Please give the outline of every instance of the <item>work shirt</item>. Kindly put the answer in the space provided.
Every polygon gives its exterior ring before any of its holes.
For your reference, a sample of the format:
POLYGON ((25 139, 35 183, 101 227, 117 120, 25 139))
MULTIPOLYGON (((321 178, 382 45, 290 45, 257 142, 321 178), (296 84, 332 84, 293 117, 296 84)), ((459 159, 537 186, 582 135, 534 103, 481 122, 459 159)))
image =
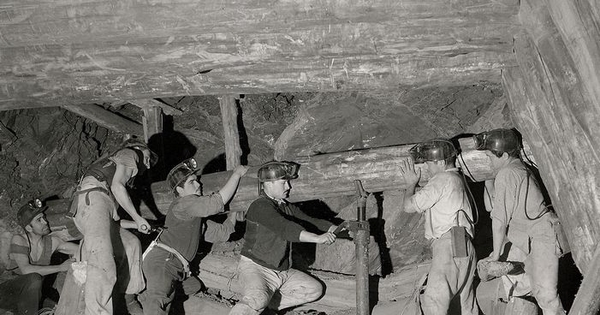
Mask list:
POLYGON ((519 159, 512 159, 506 166, 499 170, 494 182, 495 192, 492 204, 491 217, 508 226, 512 220, 524 222, 530 221, 527 217, 534 218, 538 216, 546 208, 543 196, 539 185, 536 179, 519 159))
POLYGON ((261 196, 250 205, 246 217, 247 224, 244 238, 245 242, 242 249, 241 254, 262 266, 280 271, 287 270, 291 267, 290 255, 291 249, 291 242, 299 242, 300 233, 308 228, 317 229, 323 231, 327 231, 333 224, 325 220, 316 219, 307 215, 297 207, 285 201, 279 202, 266 196, 261 196))
POLYGON ((160 237, 159 242, 167 245, 173 248, 183 255, 188 262, 192 260, 195 256, 202 237, 209 242, 227 241, 230 234, 235 230, 233 225, 228 219, 222 224, 207 220, 206 217, 223 212, 224 206, 220 193, 216 193, 208 196, 192 195, 177 198, 172 203, 166 216, 165 223, 165 229, 160 237))
POLYGON ((473 238, 472 211, 471 206, 467 195, 462 177, 459 173, 457 168, 451 168, 442 172, 435 174, 423 188, 415 193, 411 199, 415 209, 420 213, 425 212, 425 237, 428 239, 437 239, 447 232, 454 226, 458 225, 464 227, 469 235, 473 238))
POLYGON ((539 218, 537 217, 546 210, 546 206, 543 195, 538 182, 535 177, 519 159, 513 159, 506 166, 499 170, 494 181, 495 191, 492 201, 491 217, 509 227, 507 236, 510 241, 526 253, 529 253, 531 240, 553 243, 557 241, 552 223, 552 216, 550 211, 539 218))

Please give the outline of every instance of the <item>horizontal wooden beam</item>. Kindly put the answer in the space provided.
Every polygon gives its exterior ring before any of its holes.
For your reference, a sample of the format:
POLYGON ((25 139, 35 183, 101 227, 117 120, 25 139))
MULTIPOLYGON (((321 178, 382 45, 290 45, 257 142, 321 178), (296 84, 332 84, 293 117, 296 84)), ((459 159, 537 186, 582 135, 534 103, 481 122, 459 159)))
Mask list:
POLYGON ((78 115, 93 121, 99 125, 111 130, 118 132, 140 136, 144 136, 143 126, 140 124, 113 113, 100 106, 91 104, 85 105, 63 105, 62 107, 78 115))
POLYGON ((32 106, 40 101, 73 104, 188 95, 380 89, 394 89, 401 85, 418 86, 453 85, 487 81, 500 82, 500 69, 514 63, 512 53, 512 35, 517 29, 517 1, 471 0, 444 1, 438 0, 378 0, 363 2, 300 0, 277 2, 227 0, 217 2, 206 0, 179 2, 160 0, 150 2, 121 2, 117 5, 108 0, 77 1, 73 0, 51 1, 26 0, 12 3, 0 17, 0 48, 3 54, 0 69, 0 109, 8 109, 12 106, 32 106))
MULTIPOLYGON (((295 161, 300 164, 298 178, 292 181, 292 188, 289 200, 295 202, 319 199, 344 195, 354 195, 356 191, 353 180, 361 180, 366 191, 375 192, 404 189, 405 185, 404 179, 399 173, 400 160, 410 158, 409 149, 414 145, 401 145, 387 147, 323 154, 299 159, 295 161)), ((256 175, 259 167, 255 166, 250 169, 240 182, 238 190, 230 203, 230 209, 236 211, 246 210, 250 203, 258 197, 258 181, 256 175)), ((470 149, 464 152, 460 162, 468 168, 470 174, 477 180, 483 180, 493 178, 489 161, 483 152, 470 149)), ((174 197, 165 181, 152 183, 151 188, 157 208, 165 213, 174 197)), ((201 180, 204 194, 218 191, 225 183, 232 172, 228 171, 201 175, 201 180)), ((422 170, 421 185, 429 180, 428 172, 422 170)), ((464 144, 473 147, 471 139, 465 139, 464 144)), ((416 168, 423 169, 423 164, 417 164, 416 168)))

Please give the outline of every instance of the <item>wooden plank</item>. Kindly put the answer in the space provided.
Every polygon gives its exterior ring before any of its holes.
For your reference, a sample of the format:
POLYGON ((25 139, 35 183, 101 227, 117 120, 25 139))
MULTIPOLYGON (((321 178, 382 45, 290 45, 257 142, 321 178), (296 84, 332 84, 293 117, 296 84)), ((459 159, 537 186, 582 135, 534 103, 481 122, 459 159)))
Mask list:
POLYGON ((62 105, 62 107, 78 115, 91 120, 95 122, 99 125, 111 130, 122 133, 143 136, 144 132, 142 127, 139 123, 129 120, 102 108, 101 106, 90 104, 84 105, 62 105))
MULTIPOLYGON (((295 162, 300 163, 299 178, 292 181, 292 188, 289 200, 293 202, 312 200, 343 195, 356 195, 354 180, 361 180, 365 189, 370 192, 375 192, 404 189, 405 185, 403 177, 399 175, 399 160, 410 157, 409 150, 413 144, 324 154, 302 158, 298 158, 295 162)), ((247 174, 241 180, 237 191, 229 205, 232 211, 245 211, 251 202, 258 197, 258 181, 256 176, 259 166, 250 168, 247 174)), ((492 173, 489 165, 489 161, 482 152, 471 152, 465 151, 464 158, 460 161, 465 163, 475 178, 482 180, 490 178, 492 173)), ((152 184, 151 188, 156 206, 164 213, 173 200, 173 196, 164 180, 152 184)), ((228 171, 201 175, 204 195, 216 191, 225 184, 232 172, 228 171)), ((421 186, 430 178, 428 172, 422 171, 421 186)), ((417 168, 422 169, 424 164, 418 164, 417 168)), ((467 143, 473 140, 464 140, 467 143)))
POLYGON ((538 160, 542 177, 551 197, 556 211, 563 225, 573 252, 574 261, 585 276, 596 248, 600 231, 600 215, 597 210, 600 206, 600 163, 596 132, 591 121, 600 119, 600 110, 593 102, 594 98, 583 83, 585 79, 571 56, 567 47, 571 43, 565 41, 556 27, 544 2, 526 0, 521 3, 520 19, 528 32, 515 39, 515 50, 519 67, 506 69, 503 73, 503 81, 515 123, 524 136, 538 160))
POLYGON ((274 2, 249 0, 241 1, 185 1, 120 2, 117 6, 110 0, 77 1, 73 0, 51 1, 24 0, 7 5, 0 17, 2 60, 0 67, 0 110, 40 103, 40 98, 51 104, 112 101, 185 95, 311 91, 360 90, 378 88, 394 89, 401 85, 426 86, 463 84, 483 81, 500 82, 500 68, 514 63, 511 52, 512 34, 518 27, 516 21, 517 1, 469 0, 446 1, 434 0, 376 0, 367 2, 355 1, 350 5, 345 1, 298 0, 274 2))

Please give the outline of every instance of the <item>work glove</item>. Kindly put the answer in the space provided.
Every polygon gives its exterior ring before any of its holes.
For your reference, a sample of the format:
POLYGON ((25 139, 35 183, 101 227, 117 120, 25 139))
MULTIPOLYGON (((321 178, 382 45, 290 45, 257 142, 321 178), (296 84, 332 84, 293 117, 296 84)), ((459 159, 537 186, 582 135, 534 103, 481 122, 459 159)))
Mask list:
POLYGON ((190 276, 182 282, 182 287, 185 295, 192 295, 204 289, 204 286, 200 279, 199 279, 195 276, 190 276))

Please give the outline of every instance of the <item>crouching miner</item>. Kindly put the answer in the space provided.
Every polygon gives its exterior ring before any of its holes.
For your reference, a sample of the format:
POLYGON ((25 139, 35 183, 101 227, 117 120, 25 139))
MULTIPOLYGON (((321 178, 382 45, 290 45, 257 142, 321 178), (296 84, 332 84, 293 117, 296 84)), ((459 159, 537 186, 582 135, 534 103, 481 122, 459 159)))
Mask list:
POLYGON ((298 165, 293 163, 273 161, 265 164, 258 170, 259 188, 261 196, 250 205, 246 217, 247 225, 238 270, 243 297, 230 311, 229 315, 252 314, 259 314, 267 308, 280 310, 314 301, 321 297, 323 290, 321 283, 307 274, 292 268, 291 253, 292 242, 305 242, 321 244, 332 244, 336 238, 332 232, 337 228, 329 222, 312 218, 305 214, 297 207, 288 203, 286 199, 291 189, 290 180, 296 178, 298 165), (308 231, 302 225, 307 223, 311 224, 323 231, 329 231, 322 234, 315 234, 308 231))
POLYGON ((241 177, 248 171, 246 166, 238 166, 224 186, 216 193, 206 196, 201 196, 201 186, 195 174, 198 170, 196 161, 190 158, 174 167, 167 176, 167 181, 176 198, 170 206, 166 216, 164 230, 149 247, 144 254, 143 263, 143 269, 147 284, 147 288, 140 296, 145 315, 168 314, 174 295, 176 281, 184 281, 184 287, 191 282, 200 282, 194 277, 189 277, 189 263, 195 256, 201 239, 210 242, 225 242, 234 230, 235 218, 235 212, 228 214, 228 218, 222 225, 205 218, 224 211, 224 205, 233 197, 241 177))
POLYGON ((17 213, 17 219, 20 226, 24 229, 25 233, 14 235, 11 241, 9 256, 9 265, 7 269, 17 274, 17 277, 0 284, 0 306, 9 309, 16 309, 18 314, 25 314, 34 315, 38 312, 42 298, 42 283, 45 276, 67 271, 73 260, 69 259, 58 265, 50 265, 52 254, 57 251, 73 256, 77 250, 78 244, 67 242, 57 237, 50 236, 50 228, 44 214, 46 208, 38 198, 22 206, 17 213))
POLYGON ((456 314, 477 315, 479 311, 475 300, 473 282, 476 265, 476 255, 471 240, 473 233, 472 211, 461 174, 455 166, 456 150, 451 142, 441 139, 437 139, 418 144, 410 150, 415 163, 425 163, 425 168, 431 177, 426 185, 421 190, 414 192, 420 178, 420 171, 415 171, 413 160, 403 160, 400 165, 400 172, 406 182, 404 205, 404 211, 425 213, 425 238, 431 241, 432 259, 425 291, 421 299, 421 307, 425 315, 456 314))

